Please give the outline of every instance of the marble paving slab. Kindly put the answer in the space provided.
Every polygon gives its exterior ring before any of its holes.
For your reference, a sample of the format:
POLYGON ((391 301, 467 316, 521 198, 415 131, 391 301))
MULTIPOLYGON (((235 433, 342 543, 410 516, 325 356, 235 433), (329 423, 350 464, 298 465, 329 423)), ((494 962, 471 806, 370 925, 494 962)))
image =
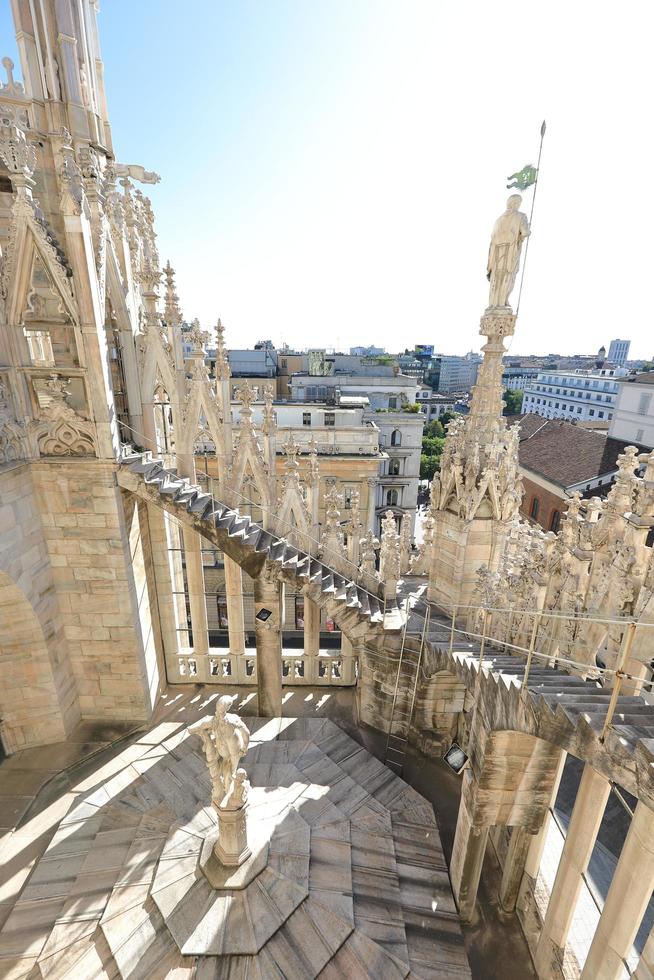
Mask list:
POLYGON ((116 763, 87 775, 42 856, 38 859, 0 933, 0 976, 50 980, 164 980, 310 980, 314 977, 389 980, 467 979, 470 975, 432 806, 326 718, 244 719, 253 734, 244 764, 252 784, 249 819, 270 830, 268 864, 242 891, 213 889, 197 867, 203 840, 216 821, 209 803, 210 785, 199 740, 180 725, 160 726, 126 749, 123 768, 116 763))

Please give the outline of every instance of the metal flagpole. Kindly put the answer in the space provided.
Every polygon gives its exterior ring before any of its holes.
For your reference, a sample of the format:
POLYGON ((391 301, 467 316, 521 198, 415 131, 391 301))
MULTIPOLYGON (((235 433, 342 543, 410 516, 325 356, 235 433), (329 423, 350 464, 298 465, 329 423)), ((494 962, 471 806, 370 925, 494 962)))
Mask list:
MULTIPOLYGON (((537 166, 536 171, 536 179, 534 183, 534 190, 529 221, 529 227, 531 231, 538 181, 540 174, 540 166, 544 137, 546 130, 546 122, 543 121, 540 131, 540 142, 537 166)), ((522 292, 528 252, 531 235, 527 239, 525 247, 524 262, 523 260, 520 285, 516 310, 516 319, 519 313, 522 292)))

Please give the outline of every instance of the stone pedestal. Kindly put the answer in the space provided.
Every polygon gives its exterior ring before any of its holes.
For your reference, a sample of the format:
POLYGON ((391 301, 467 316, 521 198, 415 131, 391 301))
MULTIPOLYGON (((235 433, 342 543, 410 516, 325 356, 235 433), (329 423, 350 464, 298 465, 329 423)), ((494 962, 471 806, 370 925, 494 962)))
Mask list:
POLYGON ((241 865, 250 855, 251 851, 248 845, 246 814, 247 804, 235 810, 224 809, 218 809, 218 839, 214 847, 214 852, 219 861, 224 865, 234 867, 241 865))

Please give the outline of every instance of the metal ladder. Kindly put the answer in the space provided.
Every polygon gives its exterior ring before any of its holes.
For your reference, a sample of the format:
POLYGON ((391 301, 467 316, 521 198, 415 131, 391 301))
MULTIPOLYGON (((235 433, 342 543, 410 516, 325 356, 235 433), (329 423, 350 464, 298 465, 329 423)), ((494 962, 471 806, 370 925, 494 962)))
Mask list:
POLYGON ((402 724, 406 723, 406 736, 393 733, 396 715, 398 692, 404 657, 407 630, 411 611, 407 609, 407 615, 402 636, 402 640, 396 675, 391 714, 385 747, 384 760, 385 764, 394 770, 398 775, 402 775, 410 731, 411 722, 413 716, 425 642, 428 632, 431 608, 427 603, 421 637, 407 718, 400 716, 402 724))

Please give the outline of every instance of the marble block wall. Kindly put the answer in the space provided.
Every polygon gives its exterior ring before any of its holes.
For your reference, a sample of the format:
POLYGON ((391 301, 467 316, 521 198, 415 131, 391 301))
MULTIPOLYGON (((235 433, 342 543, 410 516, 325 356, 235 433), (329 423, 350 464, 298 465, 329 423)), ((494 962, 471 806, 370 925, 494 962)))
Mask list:
POLYGON ((8 464, 0 469, 0 709, 5 751, 62 739, 81 719, 142 721, 148 718, 160 691, 161 675, 151 614, 152 598, 147 589, 143 540, 139 523, 131 513, 129 532, 121 492, 115 483, 115 463, 75 458, 8 464))
POLYGON ((5 751, 13 752, 25 747, 60 740, 79 719, 79 708, 73 675, 65 651, 64 626, 57 602, 49 559, 28 464, 11 462, 0 469, 0 715, 2 719, 2 738, 5 751))

